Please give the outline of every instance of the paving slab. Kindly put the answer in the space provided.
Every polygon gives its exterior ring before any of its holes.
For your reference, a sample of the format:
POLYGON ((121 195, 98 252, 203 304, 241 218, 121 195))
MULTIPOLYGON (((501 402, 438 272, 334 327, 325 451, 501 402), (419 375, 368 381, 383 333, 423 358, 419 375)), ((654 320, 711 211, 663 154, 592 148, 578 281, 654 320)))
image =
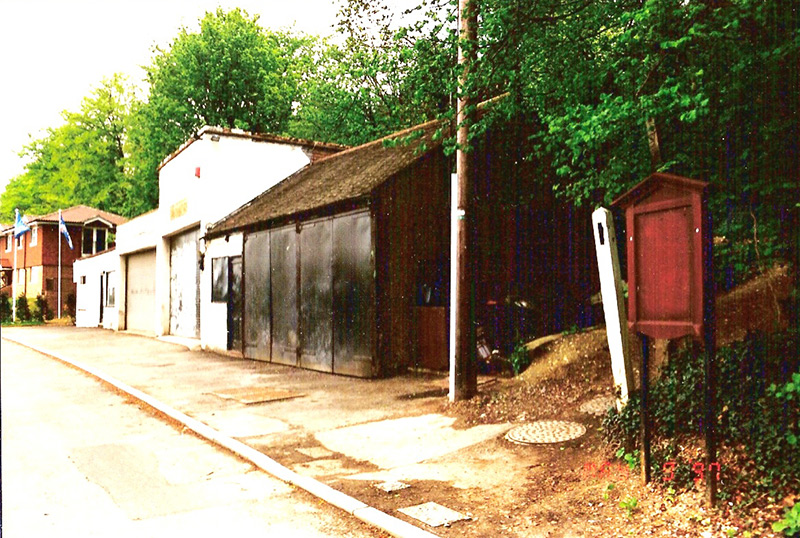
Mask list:
POLYGON ((354 459, 368 461, 382 469, 390 469, 409 465, 445 455, 501 435, 509 429, 509 424, 480 425, 467 429, 454 429, 455 418, 437 414, 424 415, 379 421, 315 433, 316 439, 330 450, 344 454, 354 459))
POLYGON ((423 522, 433 527, 446 526, 458 521, 468 520, 470 517, 453 510, 434 502, 428 502, 418 505, 399 509, 400 512, 423 522))

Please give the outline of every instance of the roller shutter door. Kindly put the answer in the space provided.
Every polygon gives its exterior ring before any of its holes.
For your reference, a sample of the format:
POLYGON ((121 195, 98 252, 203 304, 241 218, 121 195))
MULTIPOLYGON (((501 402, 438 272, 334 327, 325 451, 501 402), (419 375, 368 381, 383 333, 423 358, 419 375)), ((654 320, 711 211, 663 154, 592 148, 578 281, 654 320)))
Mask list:
POLYGON ((129 330, 154 334, 156 317, 155 300, 155 279, 156 253, 154 249, 127 256, 126 317, 126 327, 129 330))

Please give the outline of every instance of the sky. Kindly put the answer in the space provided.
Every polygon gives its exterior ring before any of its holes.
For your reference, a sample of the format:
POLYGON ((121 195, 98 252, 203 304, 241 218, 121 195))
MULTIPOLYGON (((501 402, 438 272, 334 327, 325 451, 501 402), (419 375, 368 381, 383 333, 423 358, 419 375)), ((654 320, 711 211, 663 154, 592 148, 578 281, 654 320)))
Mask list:
MULTIPOLYGON (((168 46, 181 27, 196 28, 198 20, 208 11, 240 7, 252 15, 260 14, 260 26, 276 30, 290 27, 308 34, 323 36, 333 34, 339 0, 0 0, 0 141, 0 191, 7 182, 24 171, 24 160, 17 155, 29 141, 41 137, 45 129, 63 124, 60 113, 64 110, 77 111, 82 101, 103 78, 118 72, 127 74, 131 82, 140 84, 143 78, 141 66, 149 64, 153 45, 168 46)), ((402 0, 388 0, 392 2, 409 3, 402 0)))

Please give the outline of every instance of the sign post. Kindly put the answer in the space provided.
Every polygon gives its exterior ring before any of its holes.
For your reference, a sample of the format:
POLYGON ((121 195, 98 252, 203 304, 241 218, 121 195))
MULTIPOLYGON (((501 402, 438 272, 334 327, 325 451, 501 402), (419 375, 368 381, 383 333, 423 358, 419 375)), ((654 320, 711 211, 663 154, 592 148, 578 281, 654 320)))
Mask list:
MULTIPOLYGON (((670 174, 654 173, 612 203, 625 210, 629 297, 628 326, 642 336, 643 361, 641 383, 642 407, 642 474, 646 483, 650 478, 648 402, 648 370, 649 338, 672 339, 689 336, 703 343, 705 350, 703 390, 704 406, 703 427, 706 449, 706 467, 716 461, 714 382, 714 362, 715 352, 711 222, 707 208, 707 183, 670 174)), ((712 507, 715 503, 716 473, 707 473, 707 501, 712 507)))

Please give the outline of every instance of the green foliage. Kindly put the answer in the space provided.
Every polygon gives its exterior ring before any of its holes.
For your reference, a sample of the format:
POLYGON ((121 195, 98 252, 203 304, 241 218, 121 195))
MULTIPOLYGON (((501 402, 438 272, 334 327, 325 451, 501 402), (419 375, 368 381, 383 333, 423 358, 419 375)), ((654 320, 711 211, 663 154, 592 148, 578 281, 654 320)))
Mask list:
POLYGON ((800 536, 800 503, 796 503, 792 508, 787 508, 784 513, 784 518, 772 524, 772 529, 776 532, 781 532, 788 536, 800 536))
POLYGON ((624 447, 620 447, 615 453, 616 457, 624 460, 628 466, 629 470, 634 471, 638 468, 639 464, 639 450, 635 450, 631 453, 625 451, 624 447))
MULTIPOLYGON (((788 332, 772 335, 754 334, 745 340, 719 349, 716 356, 716 396, 718 420, 717 431, 719 445, 728 447, 722 461, 724 479, 719 484, 722 497, 739 490, 752 498, 762 494, 776 496, 797 487, 800 474, 800 452, 796 449, 800 434, 800 410, 796 403, 800 386, 800 357, 796 354, 800 346, 800 333, 788 332), (734 461, 739 457, 742 471, 738 476, 724 475, 725 460, 734 461)), ((687 349, 674 355, 664 369, 661 378, 650 387, 650 413, 653 423, 652 459, 655 477, 663 477, 665 461, 675 462, 672 486, 689 487, 697 476, 691 471, 695 459, 678 448, 682 440, 700 435, 703 431, 703 361, 701 353, 697 358, 687 349)), ((639 426, 639 401, 635 395, 619 414, 613 409, 603 420, 604 435, 613 446, 631 446, 635 441, 639 426)))
POLYGON ((619 502, 619 507, 624 509, 626 512, 626 517, 630 519, 635 511, 638 510, 638 499, 634 497, 628 496, 623 500, 619 502))
POLYGON ((531 364, 531 359, 524 342, 519 342, 515 347, 510 356, 509 360, 515 375, 518 375, 526 369, 531 364))
POLYGON ((30 306, 28 300, 24 294, 20 294, 16 301, 16 314, 17 320, 22 321, 30 321, 32 317, 30 306))
MULTIPOLYGON (((767 389, 767 395, 770 401, 776 403, 782 408, 788 408, 792 407, 796 409, 800 400, 800 371, 792 374, 792 379, 780 387, 773 383, 767 389)), ((800 435, 800 413, 789 414, 787 421, 785 436, 786 441, 792 449, 796 449, 798 444, 798 435, 800 435)))
POLYGON ((66 315, 74 319, 76 316, 76 295, 71 293, 67 295, 65 303, 65 307, 64 311, 66 315))
POLYGON ((63 111, 62 116, 64 123, 60 126, 48 129, 44 137, 33 141, 21 152, 29 161, 23 174, 11 180, 0 200, 0 218, 7 221, 13 220, 15 207, 25 213, 39 215, 75 205, 83 204, 114 212, 125 212, 124 196, 126 183, 123 167, 123 148, 128 115, 134 99, 132 90, 122 75, 115 75, 109 79, 105 79, 83 101, 79 112, 63 111))
POLYGON ((0 293, 0 322, 4 323, 12 321, 12 307, 10 298, 7 293, 3 292, 4 293, 0 293))
MULTIPOLYGON (((519 141, 520 152, 538 166, 536 179, 575 204, 607 203, 657 169, 712 182, 710 209, 717 234, 727 239, 716 254, 717 282, 728 288, 751 272, 758 247, 763 263, 791 243, 789 228, 781 224, 800 198, 798 117, 800 105, 800 26, 792 3, 778 0, 733 0, 729 2, 668 2, 660 0, 605 2, 531 2, 524 0, 482 0, 477 43, 461 43, 478 49, 478 59, 462 90, 480 100, 507 95, 488 107, 473 130, 476 137, 496 121, 505 124, 524 117, 534 131, 519 141), (754 242, 752 221, 761 223, 760 242, 754 242), (650 132, 658 136, 658 153, 650 142, 650 132)), ((433 5, 429 19, 444 24, 454 13, 445 2, 422 2, 421 10, 433 5)), ((422 77, 415 84, 416 92, 432 95, 443 88, 422 77)), ((349 4, 362 5, 364 0, 351 0, 349 4)), ((437 49, 440 58, 449 48, 437 49)), ((455 43, 452 36, 441 43, 455 43)))
POLYGON ((453 26, 437 18, 446 2, 439 0, 418 8, 426 16, 413 25, 397 28, 387 3, 352 0, 343 4, 338 16, 338 29, 345 41, 335 44, 322 40, 311 40, 298 56, 303 74, 297 105, 288 130, 295 136, 354 145, 371 141, 391 133, 449 113, 452 105, 455 77, 455 35, 453 26))
POLYGON ((293 103, 297 98, 300 75, 295 68, 295 58, 304 40, 284 33, 265 31, 258 23, 258 16, 252 17, 240 9, 227 11, 208 12, 200 22, 200 32, 191 32, 184 27, 166 50, 155 49, 152 63, 146 68, 149 91, 147 101, 135 107, 132 114, 127 150, 129 157, 126 163, 130 179, 130 196, 131 212, 138 213, 155 207, 158 201, 157 168, 160 162, 205 125, 242 129, 257 132, 282 134, 287 130, 293 103))

